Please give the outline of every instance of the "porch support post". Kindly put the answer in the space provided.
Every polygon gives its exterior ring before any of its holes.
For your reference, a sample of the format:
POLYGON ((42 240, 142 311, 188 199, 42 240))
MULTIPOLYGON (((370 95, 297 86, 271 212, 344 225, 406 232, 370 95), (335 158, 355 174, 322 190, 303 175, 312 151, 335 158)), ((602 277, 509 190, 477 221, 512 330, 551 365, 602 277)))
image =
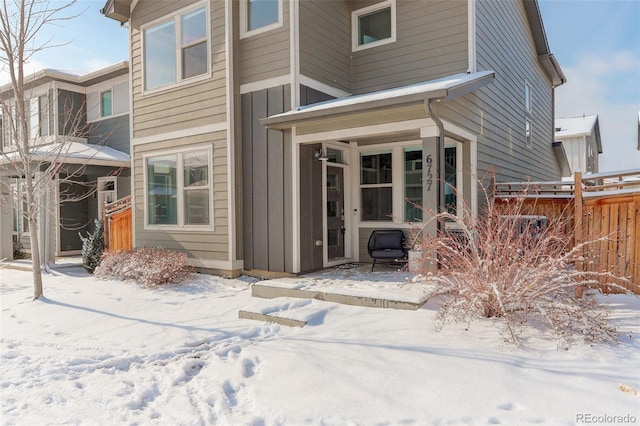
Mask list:
POLYGON ((0 209, 0 260, 2 259, 13 260, 13 242, 12 227, 13 198, 10 193, 10 178, 5 176, 1 176, 0 189, 0 205, 2 206, 0 209))
MULTIPOLYGON (((40 199, 40 205, 38 211, 38 239, 41 263, 42 268, 44 271, 46 267, 55 262, 54 252, 55 250, 55 232, 56 220, 54 196, 56 192, 54 186, 58 184, 57 178, 53 182, 44 184, 43 185, 42 193, 40 199)), ((38 172, 34 174, 36 180, 43 179, 44 177, 42 172, 38 172)))
MULTIPOLYGON (((440 165, 440 142, 437 127, 429 127, 421 129, 423 164, 422 194, 423 204, 423 234, 426 236, 430 235, 435 236, 438 230, 438 222, 434 216, 439 213, 441 180, 440 165)), ((423 253, 428 260, 425 264, 425 272, 437 273, 437 253, 423 253)))

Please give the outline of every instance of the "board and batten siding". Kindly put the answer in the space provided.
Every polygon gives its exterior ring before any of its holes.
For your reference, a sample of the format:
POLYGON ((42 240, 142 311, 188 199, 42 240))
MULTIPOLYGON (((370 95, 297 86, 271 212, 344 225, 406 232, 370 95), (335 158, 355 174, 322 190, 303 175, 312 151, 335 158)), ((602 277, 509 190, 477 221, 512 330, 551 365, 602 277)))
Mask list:
POLYGON ((549 77, 544 71, 538 59, 533 38, 522 1, 476 0, 477 11, 476 28, 477 47, 476 52, 478 70, 495 70, 495 81, 450 105, 439 105, 437 110, 442 116, 462 125, 478 135, 478 176, 491 169, 495 170, 499 181, 514 180, 559 180, 562 174, 552 149, 553 135, 553 91, 549 77), (531 149, 525 146, 525 120, 527 116, 532 121, 533 143, 531 149), (532 112, 528 115, 525 108, 525 80, 532 86, 531 96, 532 112))
POLYGON ((347 92, 351 92, 351 19, 348 4, 343 0, 308 0, 300 2, 300 39, 299 43, 300 73, 320 82, 347 92))
POLYGON ((164 89, 159 89, 147 94, 143 94, 142 39, 141 26, 156 19, 172 16, 175 12, 185 7, 199 3, 194 1, 156 1, 148 0, 139 2, 134 11, 131 21, 131 62, 133 113, 133 137, 137 138, 184 130, 226 120, 226 79, 225 40, 225 1, 209 1, 210 23, 210 43, 211 77, 203 80, 198 80, 191 83, 186 82, 164 89))
POLYGON ((239 39, 239 69, 240 84, 244 84, 282 76, 290 75, 290 53, 289 0, 285 0, 281 2, 283 9, 283 25, 274 29, 239 39))
POLYGON ((289 180, 291 175, 291 138, 288 132, 269 130, 259 122, 261 118, 286 111, 290 108, 290 87, 285 85, 248 93, 241 95, 242 125, 242 178, 243 186, 241 195, 243 216, 243 251, 244 268, 248 270, 266 270, 278 272, 290 272, 292 268, 292 214, 291 210, 292 200, 289 180))
POLYGON ((190 257, 205 260, 229 260, 229 225, 227 151, 226 131, 196 135, 176 140, 171 140, 134 146, 133 167, 135 191, 134 207, 135 213, 136 247, 154 247, 161 246, 168 249, 185 252, 190 257), (190 229, 186 227, 180 230, 145 229, 145 220, 146 216, 145 199, 144 154, 156 153, 160 156, 164 151, 182 148, 187 151, 193 147, 203 147, 211 144, 213 151, 212 189, 214 230, 190 229))
MULTIPOLYGON (((435 79, 467 71, 468 67, 468 9, 466 1, 396 0, 397 29, 395 42, 350 53, 352 57, 352 93, 359 94, 392 88, 435 79)), ((350 3, 355 10, 378 2, 358 2, 350 3)))

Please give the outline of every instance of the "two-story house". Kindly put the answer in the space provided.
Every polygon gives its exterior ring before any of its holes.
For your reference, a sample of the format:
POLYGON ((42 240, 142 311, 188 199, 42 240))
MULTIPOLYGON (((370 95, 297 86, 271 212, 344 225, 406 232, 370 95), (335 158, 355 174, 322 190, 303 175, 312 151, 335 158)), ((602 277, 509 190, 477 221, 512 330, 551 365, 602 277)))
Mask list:
POLYGON ((162 2, 149 0, 108 0, 101 12, 129 27, 132 103, 132 189, 134 201, 134 245, 159 246, 185 251, 195 265, 225 274, 269 272, 300 273, 342 263, 368 260, 366 243, 373 229, 409 229, 411 223, 425 219, 422 209, 447 208, 462 215, 462 202, 477 210, 480 202, 478 182, 492 169, 500 180, 559 180, 561 173, 553 148, 554 88, 566 80, 548 45, 537 0, 475 0, 457 1, 411 0, 193 0, 162 2))
MULTIPOLYGON (((40 171, 55 162, 57 168, 51 177, 59 181, 50 185, 40 184, 39 191, 47 190, 39 198, 42 204, 39 208, 39 241, 43 263, 50 263, 56 256, 78 254, 83 246, 78 233, 93 227, 93 220, 99 216, 104 203, 130 194, 129 62, 123 62, 104 69, 81 76, 49 69, 42 70, 27 78, 25 89, 28 96, 29 143, 31 148, 32 169, 37 180, 42 175, 40 171)), ((17 119, 15 104, 10 84, 0 88, 0 94, 8 113, 2 116, 2 141, 0 149, 0 175, 2 179, 3 199, 0 216, 0 258, 12 259, 12 242, 20 242, 26 252, 30 251, 29 227, 23 212, 27 207, 23 198, 23 177, 14 166, 18 158, 13 134, 15 127, 8 121, 17 119)))
POLYGON ((555 118, 555 131, 554 136, 555 144, 561 144, 566 154, 569 167, 563 174, 563 178, 573 179, 573 174, 577 171, 584 173, 599 173, 599 156, 603 151, 601 139, 598 115, 584 115, 579 117, 555 118))

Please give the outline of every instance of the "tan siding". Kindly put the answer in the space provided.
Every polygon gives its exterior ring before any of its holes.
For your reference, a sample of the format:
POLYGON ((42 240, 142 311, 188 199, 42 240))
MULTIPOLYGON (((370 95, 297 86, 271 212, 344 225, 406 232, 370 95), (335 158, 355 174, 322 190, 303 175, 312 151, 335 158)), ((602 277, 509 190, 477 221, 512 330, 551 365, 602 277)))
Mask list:
MULTIPOLYGON (((352 53, 352 92, 356 94, 396 87, 438 78, 461 72, 466 72, 468 67, 467 40, 467 3, 462 1, 404 0, 397 0, 397 42, 352 53)), ((364 3, 356 2, 357 9, 364 3)))
POLYGON ((203 80, 183 84, 143 95, 141 26, 157 18, 167 16, 179 9, 194 2, 176 2, 143 0, 139 2, 132 18, 132 58, 131 62, 133 107, 133 137, 137 138, 201 126, 215 122, 226 121, 225 24, 224 11, 224 1, 210 1, 211 47, 212 73, 210 77, 203 80))
POLYGON ((348 92, 351 92, 351 41, 350 34, 351 30, 350 13, 347 4, 344 0, 310 0, 300 2, 300 73, 321 82, 348 92))
POLYGON ((283 1, 283 25, 278 28, 239 40, 240 60, 239 59, 240 71, 240 84, 243 84, 286 75, 290 73, 290 52, 289 29, 289 1, 283 1))
POLYGON ((170 249, 184 251, 191 257, 203 259, 222 260, 228 260, 228 201, 226 132, 216 132, 216 133, 196 135, 184 138, 134 146, 134 171, 135 193, 134 206, 136 213, 135 219, 136 243, 137 247, 146 246, 152 247, 161 246, 170 249), (158 152, 180 148, 189 149, 195 145, 200 146, 213 145, 213 163, 212 186, 214 205, 214 231, 209 231, 184 229, 179 231, 149 230, 144 229, 145 217, 144 194, 145 195, 143 154, 158 152))
POLYGON ((501 180, 525 180, 530 177, 535 180, 555 180, 560 178, 560 171, 552 151, 553 132, 553 102, 551 85, 538 60, 533 40, 522 2, 510 2, 491 0, 477 0, 477 61, 479 70, 493 70, 497 73, 495 81, 477 92, 477 98, 467 97, 456 104, 464 105, 473 115, 465 119, 472 122, 469 127, 480 132, 478 160, 480 173, 494 167, 501 180), (524 83, 526 79, 531 84, 533 112, 530 116, 533 127, 533 149, 525 148, 525 129, 524 83), (477 111, 483 111, 482 118, 477 111))

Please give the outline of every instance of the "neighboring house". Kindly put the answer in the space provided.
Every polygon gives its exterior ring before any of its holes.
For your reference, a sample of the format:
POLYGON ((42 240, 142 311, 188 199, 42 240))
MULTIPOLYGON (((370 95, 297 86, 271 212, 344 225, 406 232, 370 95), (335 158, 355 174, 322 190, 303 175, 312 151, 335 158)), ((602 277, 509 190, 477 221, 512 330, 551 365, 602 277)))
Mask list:
POLYGON ((555 132, 554 139, 557 148, 559 143, 566 154, 569 168, 563 172, 563 178, 573 179, 573 175, 577 171, 584 173, 599 173, 599 154, 603 153, 599 124, 598 115, 584 115, 579 117, 561 118, 556 118, 555 123, 555 132))
MULTIPOLYGON (((93 228, 93 221, 99 214, 104 203, 130 194, 129 119, 129 63, 124 62, 81 76, 49 69, 38 72, 26 79, 31 127, 35 135, 28 141, 33 145, 34 163, 48 164, 53 161, 61 164, 57 178, 70 178, 73 182, 62 182, 54 186, 48 195, 42 197, 39 234, 43 264, 53 262, 54 256, 78 254, 83 246, 78 234, 93 228)), ((5 189, 12 188, 12 200, 3 199, 0 217, 0 258, 12 258, 12 241, 21 242, 26 252, 30 252, 29 228, 21 213, 27 207, 16 198, 23 184, 21 176, 17 176, 11 164, 16 155, 10 122, 3 120, 0 153, 0 173, 5 189)), ((0 95, 14 112, 11 86, 0 87, 0 95)))
POLYGON ((439 204, 462 215, 462 202, 476 210, 482 201, 477 182, 493 169, 500 180, 560 180, 561 168, 552 148, 554 88, 566 80, 548 47, 537 1, 325 0, 210 0, 159 2, 152 0, 107 0, 102 13, 127 25, 130 34, 132 105, 132 134, 134 242, 135 246, 161 246, 186 252, 195 265, 223 274, 274 272, 301 273, 351 261, 369 261, 365 244, 374 228, 407 229, 424 216, 416 204, 435 210, 439 204), (439 175, 448 185, 439 185, 439 175))

